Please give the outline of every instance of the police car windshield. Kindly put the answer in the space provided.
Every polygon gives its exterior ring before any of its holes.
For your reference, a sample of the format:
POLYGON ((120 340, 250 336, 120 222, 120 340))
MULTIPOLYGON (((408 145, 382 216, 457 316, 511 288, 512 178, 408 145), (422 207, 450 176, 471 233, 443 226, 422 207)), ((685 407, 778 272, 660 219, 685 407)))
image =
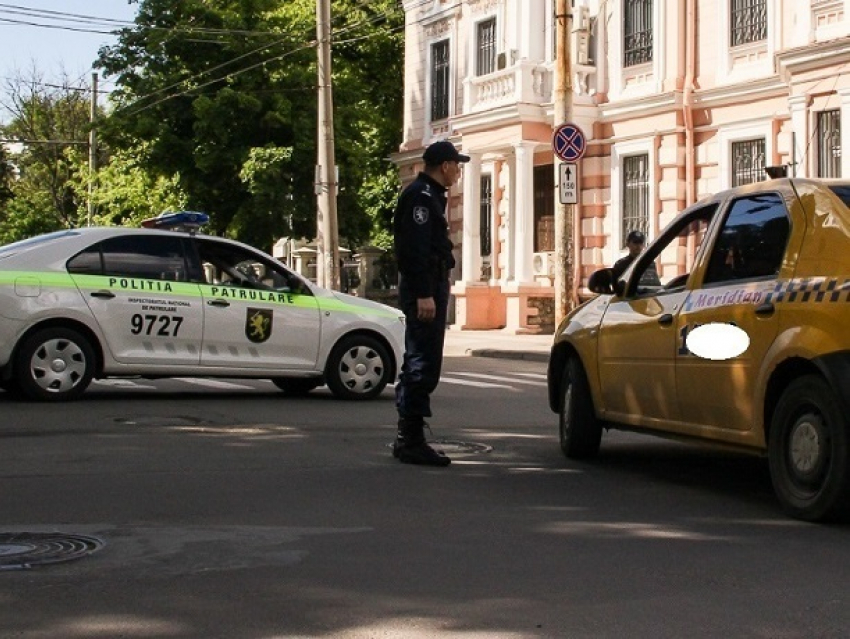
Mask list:
POLYGON ((8 244, 0 247, 0 257, 4 257, 32 247, 41 244, 57 239, 68 236, 74 236, 80 234, 72 230, 64 230, 50 233, 8 244))
POLYGON ((846 207, 850 208, 850 185, 841 185, 839 186, 831 186, 830 188, 842 201, 846 207))

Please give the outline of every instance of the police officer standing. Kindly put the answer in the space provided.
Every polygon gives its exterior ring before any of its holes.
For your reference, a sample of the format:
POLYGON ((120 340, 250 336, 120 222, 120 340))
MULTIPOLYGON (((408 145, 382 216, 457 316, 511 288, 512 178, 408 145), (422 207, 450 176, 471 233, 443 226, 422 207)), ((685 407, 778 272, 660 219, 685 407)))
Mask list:
POLYGON ((431 416, 430 396, 438 384, 441 371, 449 295, 449 272, 455 265, 446 214, 447 190, 458 181, 462 163, 469 162, 469 156, 460 154, 451 142, 446 140, 436 142, 427 147, 423 155, 425 169, 400 195, 393 220, 395 254, 399 268, 399 302, 406 319, 404 360, 396 390, 396 406, 399 416, 397 437, 392 454, 404 463, 447 467, 451 461, 446 455, 428 445, 424 436, 425 418, 431 416))

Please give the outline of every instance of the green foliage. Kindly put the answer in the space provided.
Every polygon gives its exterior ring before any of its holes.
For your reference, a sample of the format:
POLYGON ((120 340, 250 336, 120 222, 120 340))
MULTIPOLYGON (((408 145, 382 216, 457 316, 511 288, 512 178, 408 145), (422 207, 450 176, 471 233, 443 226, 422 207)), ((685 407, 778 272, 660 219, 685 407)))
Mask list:
MULTIPOLYGON (((179 176, 168 178, 161 176, 153 176, 144 170, 142 160, 146 155, 146 148, 142 147, 119 152, 112 156, 108 164, 94 174, 94 187, 91 191, 94 213, 91 221, 92 225, 140 226, 142 220, 156 216, 165 211, 186 210, 187 198, 179 186, 179 176)), ((76 192, 88 192, 91 174, 86 163, 86 158, 79 154, 72 158, 78 166, 75 179, 71 181, 76 192)))
POLYGON ((10 121, 0 128, 1 137, 21 142, 21 151, 3 163, 6 167, 13 163, 17 177, 8 182, 9 172, 6 168, 4 183, 11 192, 6 194, 6 205, 0 204, 0 240, 13 241, 43 230, 47 231, 75 226, 80 222, 79 211, 85 199, 72 185, 77 167, 71 158, 74 149, 86 148, 90 123, 90 100, 85 91, 66 83, 63 89, 44 84, 39 77, 9 80, 4 106, 10 117, 10 121))
MULTIPOLYGON (((151 176, 177 180, 190 208, 210 212, 214 231, 268 248, 280 235, 314 236, 316 227, 316 201, 313 185, 316 156, 316 97, 315 0, 141 0, 135 27, 121 32, 118 45, 102 50, 99 65, 120 87, 114 97, 116 109, 104 124, 103 135, 113 148, 131 151, 143 144, 146 152, 137 166, 151 176)), ((383 228, 381 217, 384 205, 397 191, 387 156, 398 148, 402 125, 403 13, 396 0, 333 0, 333 61, 336 157, 341 181, 338 203, 341 243, 355 247, 383 228)))

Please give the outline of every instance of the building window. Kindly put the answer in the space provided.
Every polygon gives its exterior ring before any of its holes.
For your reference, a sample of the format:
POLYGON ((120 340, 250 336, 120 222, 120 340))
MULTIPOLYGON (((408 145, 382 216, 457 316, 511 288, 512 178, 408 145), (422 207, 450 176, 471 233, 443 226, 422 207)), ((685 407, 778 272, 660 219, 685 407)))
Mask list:
POLYGON ((432 45, 431 51, 431 121, 446 119, 449 115, 449 80, 450 62, 449 41, 445 40, 432 45))
POLYGON ((735 187, 760 181, 764 179, 765 155, 765 139, 759 139, 733 142, 731 147, 732 173, 732 186, 735 187))
POLYGON ((480 185, 480 256, 485 257, 490 256, 492 251, 492 211, 493 209, 492 176, 488 174, 481 176, 480 185))
POLYGON ((622 191, 623 195, 622 210, 622 224, 621 235, 624 246, 625 239, 632 230, 639 230, 648 236, 649 224, 649 154, 625 157, 623 161, 623 176, 622 191))
POLYGON ((495 72, 496 58, 496 19, 492 18, 478 24, 477 31, 477 44, 476 75, 480 76, 495 72))
POLYGON ((652 0, 626 0, 624 16, 624 66, 628 67, 645 63, 652 61, 653 43, 652 20, 652 0))
POLYGON ((555 169, 553 164, 535 167, 533 176, 534 200, 534 252, 555 251, 555 169))
POLYGON ((767 13, 766 0, 731 0, 731 46, 735 46, 765 40, 767 36, 767 13))
POLYGON ((820 112, 817 115, 818 157, 817 176, 823 178, 834 178, 841 177, 841 151, 840 128, 840 111, 838 109, 820 112))

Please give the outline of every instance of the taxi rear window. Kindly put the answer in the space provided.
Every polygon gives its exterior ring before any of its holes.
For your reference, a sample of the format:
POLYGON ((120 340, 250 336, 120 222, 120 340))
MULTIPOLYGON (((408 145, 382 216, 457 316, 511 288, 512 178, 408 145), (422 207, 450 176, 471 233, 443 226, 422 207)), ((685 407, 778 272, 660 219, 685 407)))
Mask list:
POLYGON ((846 207, 850 208, 850 185, 841 185, 839 186, 830 186, 830 188, 842 201, 846 207))

